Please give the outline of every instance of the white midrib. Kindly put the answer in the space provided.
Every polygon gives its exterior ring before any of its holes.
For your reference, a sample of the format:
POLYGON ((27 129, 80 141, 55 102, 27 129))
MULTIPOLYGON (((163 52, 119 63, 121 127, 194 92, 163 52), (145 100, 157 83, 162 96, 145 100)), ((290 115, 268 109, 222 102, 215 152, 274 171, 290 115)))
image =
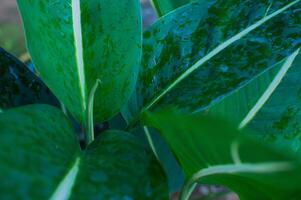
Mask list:
POLYGON ((81 17, 81 13, 80 0, 72 0, 72 6, 71 4, 72 10, 73 30, 74 38, 76 61, 77 71, 79 79, 79 85, 82 101, 82 108, 85 114, 87 109, 86 100, 86 96, 85 77, 85 73, 84 69, 85 69, 84 63, 83 48, 82 30, 81 17))
POLYGON ((221 174, 231 174, 242 173, 261 174, 265 174, 288 171, 294 169, 294 167, 293 163, 289 162, 268 162, 266 163, 261 163, 251 164, 247 163, 241 164, 234 164, 218 165, 206 168, 199 171, 193 175, 191 179, 187 182, 183 188, 180 200, 188 200, 193 188, 195 187, 196 183, 206 176, 221 174))
POLYGON ((295 0, 282 8, 263 18, 254 24, 250 26, 226 41, 221 44, 214 49, 208 54, 198 61, 188 69, 182 74, 165 89, 146 106, 143 108, 143 112, 144 111, 149 109, 155 104, 164 96, 178 84, 182 81, 201 66, 215 56, 228 47, 232 44, 248 34, 260 26, 274 17, 280 14, 291 7, 301 1, 299 0, 295 0))
POLYGON ((258 100, 245 117, 242 121, 239 126, 239 129, 241 129, 245 127, 255 116, 258 112, 264 105, 268 100, 279 85, 285 76, 295 60, 300 51, 300 49, 298 49, 288 57, 277 74, 273 80, 267 88, 263 94, 258 100))
POLYGON ((68 200, 70 197, 72 193, 72 189, 74 185, 79 171, 80 159, 79 157, 78 157, 73 165, 66 175, 59 184, 58 186, 52 195, 49 200, 68 200))

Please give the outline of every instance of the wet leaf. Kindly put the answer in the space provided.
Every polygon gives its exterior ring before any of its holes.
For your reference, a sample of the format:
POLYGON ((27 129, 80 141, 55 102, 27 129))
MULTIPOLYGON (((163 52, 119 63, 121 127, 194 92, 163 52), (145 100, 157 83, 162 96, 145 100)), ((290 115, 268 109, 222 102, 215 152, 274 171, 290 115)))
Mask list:
POLYGON ((128 121, 136 122, 139 118, 139 111, 154 110, 165 105, 173 105, 186 112, 198 112, 203 111, 211 105, 243 86, 263 72, 274 67, 294 52, 300 45, 300 1, 278 1, 270 4, 262 0, 248 1, 230 0, 228 1, 210 1, 205 5, 199 2, 189 4, 163 17, 148 30, 144 34, 143 57, 142 66, 137 89, 137 106, 129 108, 130 112, 138 109, 138 113, 131 112, 132 116, 128 121))
POLYGON ((93 0, 75 0, 59 1, 55 0, 43 1, 18 0, 18 6, 22 17, 26 35, 28 49, 33 61, 43 80, 54 93, 57 97, 68 109, 78 121, 85 123, 87 120, 87 115, 89 95, 97 80, 100 79, 101 85, 98 89, 95 98, 94 112, 96 121, 101 122, 110 118, 119 111, 121 107, 129 98, 134 88, 136 81, 141 54, 141 27, 140 6, 138 0, 128 0, 122 1, 114 0, 109 3, 103 0, 99 1, 93 0))
POLYGON ((43 82, 32 72, 22 63, 16 58, 11 55, 3 49, 0 48, 0 110, 4 110, 15 107, 23 106, 23 105, 39 103, 52 105, 56 106, 60 105, 56 98, 43 82))
POLYGON ((207 109, 207 114, 213 115, 229 119, 240 128, 246 128, 257 131, 257 136, 268 142, 273 142, 281 149, 283 146, 288 147, 294 152, 298 151, 301 145, 301 127, 300 123, 301 119, 300 106, 300 98, 301 84, 300 80, 301 68, 301 54, 297 55, 291 55, 292 60, 287 59, 271 69, 264 72, 243 87, 222 99, 207 109))
POLYGON ((109 131, 104 133, 89 146, 86 150, 82 151, 79 146, 73 129, 70 123, 63 113, 55 108, 44 105, 33 105, 4 111, 0 116, 0 180, 0 199, 111 199, 168 199, 166 178, 163 172, 153 155, 148 151, 131 135, 127 133, 118 131, 109 131))

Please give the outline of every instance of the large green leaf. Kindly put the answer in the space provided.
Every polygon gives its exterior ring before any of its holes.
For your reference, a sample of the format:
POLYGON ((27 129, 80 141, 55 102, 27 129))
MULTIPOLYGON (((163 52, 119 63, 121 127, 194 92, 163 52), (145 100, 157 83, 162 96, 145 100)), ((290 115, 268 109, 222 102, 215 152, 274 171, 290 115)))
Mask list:
POLYGON ((190 189, 195 183, 195 181, 208 184, 221 184, 237 192, 241 200, 248 199, 273 200, 296 199, 301 198, 300 193, 301 188, 300 184, 301 178, 301 151, 295 154, 292 154, 284 148, 281 152, 272 146, 266 145, 242 132, 220 120, 216 120, 211 118, 205 118, 199 114, 189 115, 182 114, 173 110, 166 110, 154 114, 150 113, 145 114, 144 119, 148 125, 155 127, 159 130, 176 156, 185 173, 188 180, 182 194, 182 200, 188 194, 190 189))
POLYGON ((43 82, 22 63, 17 59, 4 50, 5 49, 0 48, 0 111, 10 108, 29 104, 40 103, 48 104, 53 105, 59 105, 58 101, 43 82))
POLYGON ((37 69, 45 82, 58 98, 70 111, 78 121, 85 122, 87 117, 87 112, 89 105, 89 96, 92 89, 98 79, 102 82, 96 93, 94 109, 95 119, 99 122, 110 118, 119 111, 120 107, 127 101, 133 91, 136 80, 141 54, 141 26, 140 5, 138 0, 111 0, 109 3, 104 0, 67 0, 63 1, 51 0, 40 1, 22 0, 18 0, 18 6, 21 13, 26 34, 28 50, 37 69))
POLYGON ((151 2, 156 11, 158 15, 158 16, 162 16, 179 7, 194 1, 196 0, 151 0, 151 2))
POLYGON ((297 51, 283 62, 279 63, 276 67, 266 71, 260 75, 243 87, 222 99, 206 109, 208 114, 215 115, 228 119, 239 127, 242 128, 247 127, 257 132, 259 136, 264 136, 268 141, 276 143, 278 147, 285 146, 290 147, 293 151, 297 151, 301 145, 300 136, 301 138, 301 115, 300 111, 301 107, 300 103, 301 79, 301 54, 297 55, 298 51, 297 51))
MULTIPOLYGON (((163 105, 174 105, 184 111, 194 112, 201 111, 214 102, 244 85, 265 70, 273 67, 292 53, 299 47, 301 34, 300 29, 300 0, 292 1, 282 0, 269 4, 264 0, 245 1, 241 0, 234 0, 222 1, 216 0, 208 2, 204 10, 204 4, 199 2, 189 4, 165 16, 144 33, 144 49, 142 65, 137 91, 137 110, 143 110, 155 109, 163 105)), ((137 119, 139 114, 135 113, 137 119)))
POLYGON ((90 145, 85 151, 81 151, 70 123, 60 111, 49 106, 41 105, 23 107, 6 111, 0 115, 0 144, 1 148, 0 153, 0 199, 50 199, 54 200, 79 199, 167 199, 167 186, 164 174, 155 159, 150 152, 146 151, 142 145, 131 135, 127 133, 116 131, 110 131, 103 134, 90 145))

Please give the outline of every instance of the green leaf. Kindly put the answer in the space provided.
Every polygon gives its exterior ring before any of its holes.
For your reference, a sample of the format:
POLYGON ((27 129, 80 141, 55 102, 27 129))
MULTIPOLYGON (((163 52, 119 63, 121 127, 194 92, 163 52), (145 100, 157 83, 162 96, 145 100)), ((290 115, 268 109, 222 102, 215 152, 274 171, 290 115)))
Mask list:
MULTIPOLYGON (((143 111, 157 108, 163 105, 173 105, 184 111, 193 112, 203 111, 207 107, 245 84, 264 71, 273 67, 292 53, 300 46, 300 14, 299 9, 301 4, 299 0, 288 2, 284 0, 275 2, 271 5, 262 0, 247 1, 237 0, 227 1, 209 1, 205 10, 203 4, 198 2, 189 4, 165 16, 144 33, 144 49, 142 65, 137 91, 137 107, 143 111)), ((140 116, 136 112, 136 122, 140 116)))
POLYGON ((133 132, 135 136, 139 139, 140 143, 152 150, 154 154, 155 154, 161 165, 164 170, 168 180, 169 192, 170 193, 178 192, 180 189, 184 181, 184 176, 182 171, 180 167, 176 161, 173 155, 168 146, 162 137, 153 129, 147 128, 149 127, 145 127, 143 128, 137 129, 133 132))
POLYGON ((158 15, 158 16, 162 16, 179 7, 194 1, 196 0, 151 0, 151 2, 158 15))
POLYGON ((0 48, 0 111, 15 107, 21 106, 29 104, 40 103, 53 105, 58 106, 59 104, 56 98, 42 81, 22 63, 18 59, 14 57, 4 50, 5 49, 0 48))
POLYGON ((55 200, 60 199, 64 200, 69 199, 167 199, 167 185, 164 174, 158 163, 150 152, 146 151, 142 145, 131 135, 127 133, 116 131, 110 131, 102 134, 100 138, 96 139, 85 151, 81 151, 71 124, 61 112, 55 108, 43 105, 36 105, 18 108, 6 111, 0 115, 0 179, 2 180, 0 184, 0 199, 48 199, 55 200))
POLYGON ((148 125, 152 126, 158 129, 167 142, 177 158, 187 178, 187 183, 184 188, 182 194, 182 199, 186 199, 192 186, 197 182, 208 184, 218 184, 226 186, 236 192, 242 200, 249 199, 271 200, 296 199, 300 199, 301 163, 300 151, 294 155, 284 150, 280 152, 275 147, 264 144, 245 133, 240 132, 234 127, 221 120, 210 118, 195 114, 193 115, 183 114, 173 110, 165 110, 154 114, 149 112, 144 115, 144 119, 148 125))
POLYGON ((43 1, 17 0, 20 13, 21 13, 26 34, 28 50, 37 69, 45 82, 63 104, 67 107, 77 120, 86 123, 89 98, 88 97, 97 80, 100 79, 101 84, 97 91, 95 98, 94 112, 96 121, 100 122, 108 119, 118 112, 121 106, 128 100, 135 86, 141 54, 141 26, 140 5, 138 0, 124 0, 126 1, 113 0, 109 3, 103 0, 73 0, 59 1, 55 0, 43 1))
POLYGON ((231 119, 231 122, 242 128, 246 127, 256 131, 259 136, 263 136, 267 141, 275 143, 281 149, 283 146, 290 147, 291 150, 296 151, 300 148, 301 144, 300 138, 301 136, 301 127, 300 123, 301 117, 300 108, 300 100, 301 82, 300 78, 301 68, 301 54, 298 54, 299 49, 284 61, 280 63, 275 67, 268 70, 258 76, 243 87, 222 99, 206 109, 208 114, 218 116, 227 119, 231 119))

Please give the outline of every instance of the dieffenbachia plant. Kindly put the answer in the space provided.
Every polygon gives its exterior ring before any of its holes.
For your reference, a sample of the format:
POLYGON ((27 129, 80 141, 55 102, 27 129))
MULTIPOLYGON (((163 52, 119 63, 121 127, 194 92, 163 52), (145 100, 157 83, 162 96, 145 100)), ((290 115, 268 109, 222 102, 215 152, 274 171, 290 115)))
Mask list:
POLYGON ((98 0, 37 1, 29 0, 17 0, 18 5, 23 21, 29 51, 37 73, 31 71, 4 50, 0 50, 0 192, 0 199, 49 199, 53 200, 84 199, 166 199, 175 178, 169 169, 174 169, 176 159, 184 174, 186 180, 182 188, 180 200, 188 199, 197 183, 218 184, 227 187, 237 193, 241 199, 300 199, 300 187, 301 90, 301 9, 301 0, 279 0, 275 1, 257 0, 248 1, 240 0, 181 1, 173 0, 152 1, 161 18, 142 34, 139 0, 110 1, 98 0), (117 113, 121 113, 128 127, 104 131, 96 138, 94 132, 94 123, 102 123, 107 120, 116 125, 117 113), (159 132, 175 158, 158 147, 162 142, 152 138, 154 131, 159 132), (146 147, 141 140, 138 127, 142 128, 149 143, 146 147), (85 136, 86 148, 79 147, 83 132, 85 136), (165 110, 161 107, 172 107, 165 110))

